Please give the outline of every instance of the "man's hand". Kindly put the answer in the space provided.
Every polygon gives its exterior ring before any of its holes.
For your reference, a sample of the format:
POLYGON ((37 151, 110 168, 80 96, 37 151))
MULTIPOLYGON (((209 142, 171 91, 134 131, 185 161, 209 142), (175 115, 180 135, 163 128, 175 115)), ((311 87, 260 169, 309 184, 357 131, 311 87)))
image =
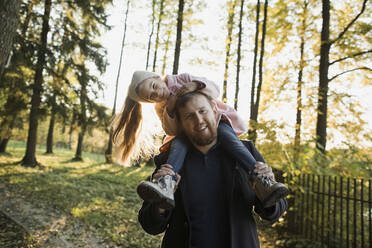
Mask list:
POLYGON ((254 172, 258 174, 261 174, 269 177, 274 180, 275 180, 275 177, 272 171, 272 168, 270 167, 265 163, 261 162, 257 162, 255 166, 254 172))

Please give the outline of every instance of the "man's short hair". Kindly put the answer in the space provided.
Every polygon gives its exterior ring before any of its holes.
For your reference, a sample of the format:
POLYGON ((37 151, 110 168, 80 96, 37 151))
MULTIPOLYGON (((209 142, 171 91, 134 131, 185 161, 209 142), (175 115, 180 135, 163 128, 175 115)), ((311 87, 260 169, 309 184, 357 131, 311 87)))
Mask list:
POLYGON ((186 104, 193 98, 197 96, 201 96, 205 97, 212 108, 214 107, 213 100, 213 98, 206 94, 200 91, 193 91, 191 92, 190 92, 178 97, 175 104, 175 114, 178 121, 180 121, 180 118, 179 109, 185 107, 186 104))

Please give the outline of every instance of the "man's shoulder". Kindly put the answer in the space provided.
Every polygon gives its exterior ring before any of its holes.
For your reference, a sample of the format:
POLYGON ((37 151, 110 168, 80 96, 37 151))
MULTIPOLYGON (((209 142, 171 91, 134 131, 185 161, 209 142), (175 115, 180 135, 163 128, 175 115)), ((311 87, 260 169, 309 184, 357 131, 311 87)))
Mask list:
MULTIPOLYGON (((261 155, 255 147, 254 143, 250 140, 241 140, 242 142, 247 148, 252 155, 257 161, 261 161, 264 162, 262 155, 261 155)), ((157 166, 157 167, 167 162, 167 161, 169 154, 169 147, 168 149, 161 152, 158 155, 154 156, 154 161, 157 166)))

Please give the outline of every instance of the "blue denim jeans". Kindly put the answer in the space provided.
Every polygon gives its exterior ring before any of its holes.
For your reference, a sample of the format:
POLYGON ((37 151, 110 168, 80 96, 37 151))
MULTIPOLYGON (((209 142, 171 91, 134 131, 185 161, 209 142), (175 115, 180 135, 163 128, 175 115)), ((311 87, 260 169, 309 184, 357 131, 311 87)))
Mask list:
MULTIPOLYGON (((256 161, 252 155, 249 151, 240 140, 230 125, 223 121, 222 120, 219 124, 217 132, 218 134, 219 144, 222 145, 223 149, 229 153, 232 157, 236 159, 239 165, 246 171, 248 175, 253 176, 257 175, 253 171, 255 167, 256 161)), ((179 136, 172 140, 170 151, 167 162, 168 164, 172 165, 174 173, 179 173, 183 166, 184 161, 187 153, 188 147, 185 137, 179 136)), ((177 182, 177 175, 172 178, 177 182)))
POLYGON ((245 170, 248 175, 253 176, 257 175, 253 171, 255 168, 256 160, 238 137, 230 125, 223 121, 220 121, 218 128, 218 137, 220 145, 224 148, 224 150, 237 160, 238 164, 245 170))
MULTIPOLYGON (((170 150, 167 162, 169 164, 173 167, 173 171, 176 173, 179 173, 183 166, 184 161, 187 153, 188 147, 187 143, 184 137, 182 136, 176 136, 171 142, 170 150)), ((177 177, 176 175, 172 178, 176 181, 177 181, 177 177)))

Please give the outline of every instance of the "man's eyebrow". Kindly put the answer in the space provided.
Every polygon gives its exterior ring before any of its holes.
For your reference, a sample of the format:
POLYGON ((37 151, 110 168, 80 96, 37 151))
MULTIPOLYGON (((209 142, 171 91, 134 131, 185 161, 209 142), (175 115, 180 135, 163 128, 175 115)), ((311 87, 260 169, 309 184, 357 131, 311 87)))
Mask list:
POLYGON ((188 116, 193 114, 193 112, 186 112, 182 114, 184 115, 182 116, 188 116))

